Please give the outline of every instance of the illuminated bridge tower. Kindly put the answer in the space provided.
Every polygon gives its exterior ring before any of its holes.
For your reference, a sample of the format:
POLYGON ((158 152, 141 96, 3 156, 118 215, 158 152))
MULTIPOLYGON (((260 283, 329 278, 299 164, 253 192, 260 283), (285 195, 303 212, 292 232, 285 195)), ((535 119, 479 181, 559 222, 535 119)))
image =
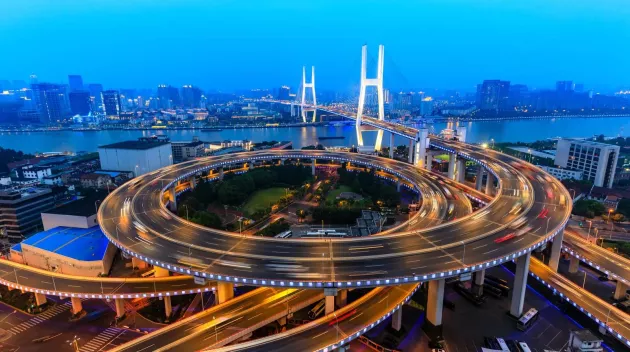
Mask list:
POLYGON ((317 104, 316 100, 315 83, 315 69, 313 65, 312 67, 311 82, 309 83, 306 82, 306 69, 304 65, 303 68, 302 88, 301 101, 301 114, 303 122, 307 122, 306 120, 308 112, 313 111, 312 122, 316 122, 316 108, 317 104), (310 87, 312 94, 312 101, 313 99, 312 107, 306 107, 306 89, 310 87))
MULTIPOLYGON (((361 128, 363 112, 365 103, 366 89, 369 86, 373 86, 377 88, 378 109, 378 120, 384 120, 384 100, 383 79, 384 57, 384 46, 379 44, 379 50, 377 66, 377 77, 368 79, 367 77, 367 45, 362 46, 362 55, 361 76, 359 100, 356 120, 357 142, 358 146, 364 146, 363 141, 361 128)), ((383 137, 383 130, 379 129, 376 136, 375 149, 380 150, 383 137)))

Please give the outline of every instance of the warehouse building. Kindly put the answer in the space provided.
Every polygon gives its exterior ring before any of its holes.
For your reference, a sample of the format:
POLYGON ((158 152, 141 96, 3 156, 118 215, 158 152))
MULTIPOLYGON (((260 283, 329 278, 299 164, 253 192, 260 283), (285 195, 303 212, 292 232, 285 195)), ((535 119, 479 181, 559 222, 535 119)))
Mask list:
POLYGON ((98 147, 101 169, 106 170, 114 170, 130 172, 137 176, 154 171, 173 164, 173 160, 171 144, 168 138, 146 137, 142 137, 135 141, 127 141, 115 143, 98 147))
POLYGON ((108 241, 98 225, 88 228, 74 228, 59 226, 36 234, 11 248, 10 259, 17 262, 45 270, 71 275, 93 277, 109 273, 117 248, 108 241))

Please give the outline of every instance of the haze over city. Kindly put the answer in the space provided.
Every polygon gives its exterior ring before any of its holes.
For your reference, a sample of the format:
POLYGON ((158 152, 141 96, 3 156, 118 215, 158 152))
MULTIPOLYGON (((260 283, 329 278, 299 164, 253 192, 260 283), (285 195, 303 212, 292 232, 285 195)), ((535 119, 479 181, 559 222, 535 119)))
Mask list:
POLYGON ((115 0, 73 1, 30 0, 26 1, 3 1, 0 23, 3 54, 0 58, 0 78, 25 79, 34 72, 43 81, 62 82, 70 74, 81 74, 88 82, 99 82, 110 88, 151 88, 162 83, 176 85, 195 84, 205 89, 227 90, 276 87, 283 84, 297 85, 301 65, 315 65, 318 69, 318 83, 322 89, 345 89, 358 84, 359 47, 363 44, 386 44, 386 85, 396 89, 434 88, 472 91, 482 79, 499 79, 526 84, 532 88, 550 88, 558 80, 573 80, 597 91, 608 92, 628 85, 630 74, 625 58, 630 55, 630 8, 624 0, 588 1, 584 0, 532 1, 457 0, 397 1, 385 4, 380 1, 130 1, 115 0))

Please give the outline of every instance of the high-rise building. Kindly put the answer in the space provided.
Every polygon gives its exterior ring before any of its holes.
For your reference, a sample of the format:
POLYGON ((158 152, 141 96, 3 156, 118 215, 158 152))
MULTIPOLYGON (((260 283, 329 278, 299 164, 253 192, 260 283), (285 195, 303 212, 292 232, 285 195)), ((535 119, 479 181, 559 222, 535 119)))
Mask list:
POLYGON ((201 98, 202 94, 200 88, 190 85, 184 85, 181 90, 182 92, 181 97, 182 95, 182 106, 189 108, 196 108, 200 107, 201 98))
POLYGON ((481 110, 498 112, 509 108, 508 99, 509 99, 510 83, 509 81, 493 80, 485 80, 482 84, 477 86, 478 104, 479 109, 481 110))
POLYGON ((93 111, 102 111, 102 105, 103 103, 102 98, 102 94, 103 88, 102 84, 89 84, 88 89, 90 93, 91 98, 93 105, 92 107, 93 111))
POLYGON ((62 85, 47 83, 38 83, 32 84, 33 96, 35 102, 35 106, 40 116, 40 123, 52 123, 62 119, 64 117, 65 97, 65 89, 62 85))
POLYGON ((508 102, 510 108, 516 107, 523 106, 527 104, 527 100, 528 88, 526 85, 520 84, 510 85, 509 91, 509 95, 508 102))
POLYGON ((177 107, 181 105, 181 101, 178 88, 167 85, 159 85, 158 88, 159 107, 163 109, 168 109, 177 107))
POLYGON ((70 92, 83 90, 84 86, 83 85, 83 81, 81 75, 69 75, 68 78, 70 88, 70 92))
POLYGON ((567 109, 570 107, 575 87, 574 83, 571 81, 556 81, 556 107, 560 109, 567 109))
POLYGON ((54 208, 54 197, 51 190, 46 188, 34 188, 23 192, 11 190, 7 191, 0 191, 0 229, 4 229, 2 235, 8 238, 10 242, 16 243, 21 241, 27 235, 34 232, 42 227, 41 213, 54 208))
POLYGON ((120 114, 121 110, 120 96, 118 91, 114 90, 107 90, 102 92, 103 110, 107 118, 112 119, 119 119, 120 114))
POLYGON ((281 86, 279 89, 277 97, 278 100, 289 100, 290 98, 290 87, 288 86, 281 86))
POLYGON ((69 93, 70 108, 72 115, 76 115, 85 116, 89 114, 91 110, 91 103, 90 92, 81 90, 79 91, 74 91, 69 93))
POLYGON ((620 150, 619 146, 590 141, 567 139, 560 139, 557 144, 557 148, 555 158, 555 164, 562 168, 582 171, 582 179, 587 180, 591 180, 595 186, 611 188, 613 183, 620 150))

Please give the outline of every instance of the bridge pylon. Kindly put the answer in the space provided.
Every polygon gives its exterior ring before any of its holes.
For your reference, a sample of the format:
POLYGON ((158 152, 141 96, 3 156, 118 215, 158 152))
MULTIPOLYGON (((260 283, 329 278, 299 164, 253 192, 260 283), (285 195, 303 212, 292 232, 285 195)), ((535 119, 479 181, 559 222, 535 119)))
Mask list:
MULTIPOLYGON (((385 115, 384 110, 383 70, 384 68, 384 46, 379 44, 379 49, 377 67, 377 78, 367 78, 367 45, 363 45, 362 50, 362 56, 361 75, 359 99, 356 121, 357 141, 358 146, 364 146, 363 141, 361 128, 363 112, 365 103, 366 89, 369 85, 377 88, 378 111, 378 120, 384 120, 385 115)), ((383 137, 383 130, 378 129, 375 145, 375 149, 380 151, 383 137)))
POLYGON ((315 68, 316 67, 312 66, 311 78, 311 82, 309 83, 306 82, 306 68, 307 67, 303 66, 302 89, 300 109, 301 107, 301 114, 304 124, 307 118, 307 113, 311 111, 313 112, 312 118, 312 122, 316 122, 316 110, 315 106, 317 106, 316 98, 315 85, 315 68), (306 98, 306 88, 310 88, 312 93, 313 107, 307 107, 306 98))

